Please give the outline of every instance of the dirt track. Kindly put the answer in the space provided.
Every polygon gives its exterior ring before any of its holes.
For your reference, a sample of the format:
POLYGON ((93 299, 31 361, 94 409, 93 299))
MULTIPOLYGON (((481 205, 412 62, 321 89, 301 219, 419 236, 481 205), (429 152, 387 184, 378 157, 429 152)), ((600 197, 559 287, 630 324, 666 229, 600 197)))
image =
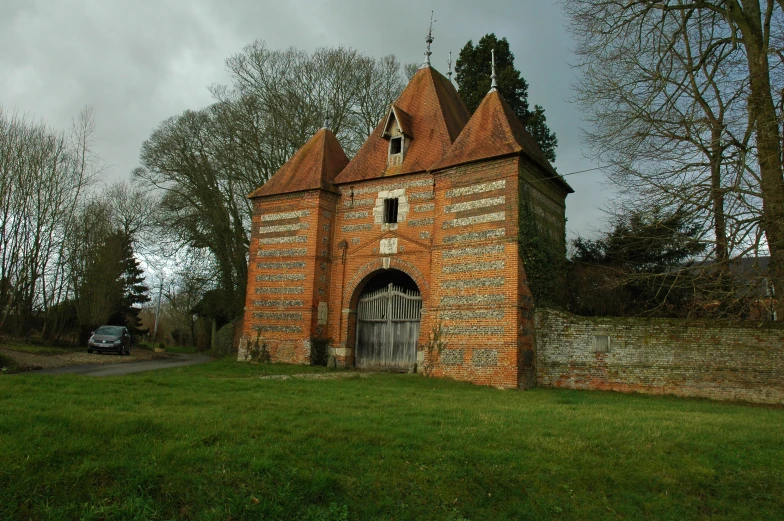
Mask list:
POLYGON ((157 353, 144 349, 132 348, 130 356, 122 356, 111 354, 87 354, 86 349, 82 352, 75 352, 52 355, 39 355, 18 351, 5 347, 0 347, 0 353, 16 361, 22 371, 28 371, 40 369, 50 369, 69 366, 100 364, 100 365, 124 363, 138 362, 171 358, 171 354, 163 353, 157 353))

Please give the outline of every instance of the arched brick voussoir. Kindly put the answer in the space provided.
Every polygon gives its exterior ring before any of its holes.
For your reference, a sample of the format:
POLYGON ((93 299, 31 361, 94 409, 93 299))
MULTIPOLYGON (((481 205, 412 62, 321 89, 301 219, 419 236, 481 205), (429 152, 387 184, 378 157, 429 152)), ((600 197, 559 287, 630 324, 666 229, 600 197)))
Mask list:
MULTIPOLYGON (((342 304, 343 309, 349 309, 356 296, 355 294, 358 286, 372 274, 378 271, 385 269, 383 265, 383 259, 376 259, 364 265, 358 269, 347 283, 342 304)), ((396 258, 392 258, 388 269, 395 269, 401 271, 413 279, 420 291, 424 303, 429 301, 429 294, 430 288, 426 279, 418 268, 412 264, 404 260, 396 258)))

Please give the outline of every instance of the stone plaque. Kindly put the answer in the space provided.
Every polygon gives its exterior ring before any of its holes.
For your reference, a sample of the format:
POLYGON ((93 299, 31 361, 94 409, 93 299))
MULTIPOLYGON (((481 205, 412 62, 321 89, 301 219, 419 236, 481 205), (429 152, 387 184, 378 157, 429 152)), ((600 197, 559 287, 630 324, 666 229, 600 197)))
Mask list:
POLYGON ((319 302, 318 308, 317 319, 317 325, 327 325, 328 310, 328 306, 327 302, 319 302))
POLYGON ((379 252, 381 254, 393 254, 397 253, 398 249, 398 240, 395 236, 395 238, 389 238, 381 239, 380 243, 379 252))

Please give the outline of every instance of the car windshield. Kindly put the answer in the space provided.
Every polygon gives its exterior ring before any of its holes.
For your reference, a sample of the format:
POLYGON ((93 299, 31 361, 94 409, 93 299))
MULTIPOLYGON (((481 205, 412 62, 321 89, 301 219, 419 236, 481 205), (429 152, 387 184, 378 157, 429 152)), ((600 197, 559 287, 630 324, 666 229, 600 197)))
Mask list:
POLYGON ((122 327, 112 326, 100 326, 95 332, 96 335, 119 336, 123 335, 122 334, 122 327))

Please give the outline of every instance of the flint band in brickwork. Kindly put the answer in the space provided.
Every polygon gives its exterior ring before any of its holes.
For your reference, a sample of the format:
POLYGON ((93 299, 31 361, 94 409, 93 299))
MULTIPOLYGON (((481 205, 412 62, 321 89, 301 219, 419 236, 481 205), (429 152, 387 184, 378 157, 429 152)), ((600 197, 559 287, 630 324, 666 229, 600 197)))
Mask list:
POLYGON ((547 207, 551 211, 557 215, 562 215, 564 211, 564 207, 560 205, 554 201, 550 198, 543 194, 538 190, 530 190, 528 193, 539 203, 547 207))
POLYGON ((257 250, 257 256, 262 257, 298 257, 307 255, 307 250, 304 248, 299 248, 295 249, 273 250, 257 250))
POLYGON ((451 296, 445 296, 441 298, 441 305, 477 305, 501 303, 505 302, 505 296, 502 294, 490 294, 486 295, 451 296))
POLYGON ((487 309, 485 310, 449 310, 440 313, 440 317, 445 320, 459 320, 482 319, 503 319, 504 315, 504 309, 487 309))
POLYGON ((254 300, 254 306, 259 307, 280 307, 284 308, 289 307, 303 307, 303 300, 254 300))
POLYGON ((296 211, 277 213, 262 215, 260 220, 264 222, 280 220, 296 218, 310 216, 310 210, 300 210, 296 211))
POLYGON ((414 207, 414 212, 417 213, 432 211, 434 210, 434 203, 426 203, 428 204, 424 204, 416 205, 414 207))
POLYGON ((252 317, 267 320, 303 320, 303 314, 294 312, 254 312, 252 317))
POLYGON ((353 220, 358 219, 367 218, 369 214, 367 211, 357 211, 353 212, 348 212, 344 215, 344 219, 347 220, 353 220))
POLYGON ((504 333, 504 326, 482 326, 444 326, 443 329, 449 335, 496 335, 504 333))
POLYGON ((485 349, 480 349, 478 350, 474 350, 472 354, 472 365, 476 367, 481 367, 498 366, 498 354, 497 350, 485 349))
POLYGON ((353 201, 349 199, 343 203, 344 207, 351 208, 366 207, 370 207, 375 205, 375 198, 365 198, 363 199, 354 199, 353 201))
POLYGON ((277 274, 259 275, 256 277, 256 281, 261 282, 286 281, 300 281, 305 280, 305 275, 300 273, 296 273, 294 274, 277 274))
POLYGON ((262 269, 291 269, 304 268, 307 264, 303 261, 290 261, 288 262, 263 262, 257 263, 257 268, 262 269))
MULTIPOLYGON (((432 179, 422 179, 413 181, 390 184, 375 185, 363 188, 354 189, 353 193, 355 196, 370 193, 374 193, 393 190, 425 186, 432 186, 432 179)), ((343 197, 349 196, 350 192, 347 190, 343 189, 343 197)))
POLYGON ((506 184, 506 180, 500 180, 492 182, 472 185, 464 187, 450 189, 445 192, 445 198, 451 198, 461 196, 487 192, 505 188, 506 184))
POLYGON ((305 289, 301 286, 294 286, 292 287, 258 287, 255 289, 255 293, 260 294, 303 294, 305 289))
POLYGON ((429 239, 430 237, 430 232, 428 231, 421 231, 419 234, 419 238, 422 239, 429 239))
POLYGON ((464 289, 482 287, 502 287, 505 283, 505 277, 489 277, 485 278, 474 278, 465 280, 445 281, 441 282, 441 288, 446 289, 464 289))
POLYGON ((300 243, 306 243, 308 238, 306 235, 299 235, 297 236, 278 237, 266 238, 259 238, 257 242, 261 245, 272 244, 300 243))
POLYGON ((442 267, 442 273, 461 273, 475 271, 485 271, 502 270, 505 266, 505 260, 497 260, 499 261, 465 263, 446 265, 442 267))
POLYGON ((499 253, 504 253, 504 244, 492 244, 490 245, 475 247, 469 247, 445 250, 442 251, 442 258, 445 259, 465 257, 471 257, 499 253))
POLYGON ((412 193, 408 195, 409 199, 414 200, 433 200, 435 196, 434 192, 430 191, 428 192, 422 192, 412 193))
POLYGON ((505 212, 502 211, 463 218, 454 219, 449 221, 445 221, 442 225, 444 229, 466 226, 483 223, 500 221, 504 221, 506 218, 505 212))
POLYGON ((459 203, 448 205, 444 207, 444 213, 452 213, 471 210, 488 207, 501 205, 505 203, 506 199, 504 195, 498 197, 494 197, 459 203))
POLYGON ((440 360, 441 364, 448 366, 462 365, 464 358, 464 349, 446 349, 441 353, 440 360))
POLYGON ((372 230, 372 224, 358 224, 356 225, 348 225, 342 227, 342 231, 345 233, 360 231, 365 231, 372 230))
POLYGON ((433 224, 434 220, 433 218, 424 218, 420 219, 415 219, 408 221, 408 226, 416 227, 421 226, 430 226, 433 224))
POLYGON ((295 333, 302 333, 302 326, 276 325, 256 325, 252 327, 253 330, 263 332, 272 332, 295 333))
POLYGON ((309 228, 309 222, 303 222, 302 223, 298 223, 283 225, 269 226, 259 227, 259 233, 261 234, 300 230, 309 228))
POLYGON ((443 237, 443 243, 448 244, 467 242, 475 242, 485 240, 502 238, 506 236, 506 231, 503 227, 498 229, 494 229, 477 232, 471 232, 448 236, 443 237))

